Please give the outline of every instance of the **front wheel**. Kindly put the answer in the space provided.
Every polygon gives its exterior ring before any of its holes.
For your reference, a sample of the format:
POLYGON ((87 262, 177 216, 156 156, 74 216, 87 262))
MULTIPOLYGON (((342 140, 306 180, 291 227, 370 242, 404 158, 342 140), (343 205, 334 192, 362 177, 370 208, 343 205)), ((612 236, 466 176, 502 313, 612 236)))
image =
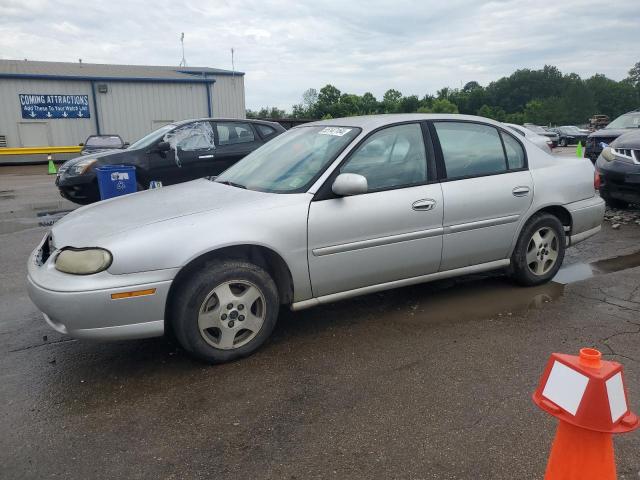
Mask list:
POLYGON ((209 262, 180 286, 172 300, 172 319, 175 335, 182 347, 193 355, 209 363, 222 363, 250 355, 262 345, 271 333, 277 321, 279 306, 279 297, 275 283, 268 273, 256 265, 238 260, 209 262))
POLYGON ((566 240, 563 226, 556 216, 545 213, 540 213, 532 217, 523 228, 511 258, 511 275, 517 283, 527 286, 539 285, 548 281, 555 276, 562 264, 565 252, 566 240))
POLYGON ((568 143, 566 138, 561 138, 559 142, 559 145, 562 147, 566 147, 568 143))

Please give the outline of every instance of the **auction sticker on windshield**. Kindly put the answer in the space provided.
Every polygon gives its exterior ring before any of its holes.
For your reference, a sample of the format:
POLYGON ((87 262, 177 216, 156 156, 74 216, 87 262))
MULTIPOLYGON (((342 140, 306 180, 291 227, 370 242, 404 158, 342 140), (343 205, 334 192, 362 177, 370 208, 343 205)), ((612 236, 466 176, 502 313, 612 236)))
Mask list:
POLYGON ((318 133, 323 135, 342 136, 351 131, 352 129, 353 128, 335 127, 326 127, 319 132, 318 133))

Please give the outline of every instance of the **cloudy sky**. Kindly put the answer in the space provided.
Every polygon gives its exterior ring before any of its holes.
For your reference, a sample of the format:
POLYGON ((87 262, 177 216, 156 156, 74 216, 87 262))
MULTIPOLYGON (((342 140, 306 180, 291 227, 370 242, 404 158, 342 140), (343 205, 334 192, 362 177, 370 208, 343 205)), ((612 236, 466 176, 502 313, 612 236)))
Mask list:
POLYGON ((640 0, 617 0, 609 5, 601 0, 532 0, 362 1, 196 0, 143 2, 116 0, 93 2, 82 0, 0 0, 0 58, 63 61, 77 61, 78 57, 87 63, 118 63, 160 65, 178 65, 181 59, 179 35, 184 31, 187 64, 231 69, 230 48, 235 48, 236 69, 245 72, 247 107, 276 106, 287 109, 299 101, 304 90, 330 83, 347 92, 361 94, 369 90, 379 98, 388 88, 395 88, 407 95, 431 93, 444 86, 458 87, 473 79, 484 85, 519 68, 539 68, 546 64, 557 65, 564 73, 574 72, 586 77, 598 72, 620 81, 640 58, 640 0))

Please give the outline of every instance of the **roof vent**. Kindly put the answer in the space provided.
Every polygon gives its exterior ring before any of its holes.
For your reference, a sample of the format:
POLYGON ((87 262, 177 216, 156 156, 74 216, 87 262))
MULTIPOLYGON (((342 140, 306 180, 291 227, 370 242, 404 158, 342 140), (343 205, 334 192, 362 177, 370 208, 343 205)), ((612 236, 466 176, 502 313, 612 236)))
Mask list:
POLYGON ((0 135, 0 148, 6 148, 7 146, 6 136, 4 135, 0 135))

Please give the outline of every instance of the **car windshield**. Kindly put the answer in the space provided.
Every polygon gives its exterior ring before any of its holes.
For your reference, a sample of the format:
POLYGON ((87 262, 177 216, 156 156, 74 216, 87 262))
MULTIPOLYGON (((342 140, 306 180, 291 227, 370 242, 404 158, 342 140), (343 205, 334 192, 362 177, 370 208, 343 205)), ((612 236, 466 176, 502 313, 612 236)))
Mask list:
POLYGON ((168 132, 175 128, 176 126, 172 124, 168 124, 163 126, 156 130, 148 134, 137 141, 130 145, 129 149, 139 149, 148 147, 161 138, 168 132))
POLYGON ((121 148, 123 145, 122 139, 116 135, 110 136, 92 136, 87 139, 85 143, 85 147, 98 148, 121 148))
POLYGON ((275 193, 292 193, 306 191, 311 184, 359 133, 361 129, 353 127, 313 126, 302 126, 291 130, 277 137, 244 158, 215 179, 215 181, 253 190, 275 193))
POLYGON ((609 129, 640 128, 640 113, 635 113, 633 114, 624 114, 617 118, 609 124, 606 128, 609 129))

